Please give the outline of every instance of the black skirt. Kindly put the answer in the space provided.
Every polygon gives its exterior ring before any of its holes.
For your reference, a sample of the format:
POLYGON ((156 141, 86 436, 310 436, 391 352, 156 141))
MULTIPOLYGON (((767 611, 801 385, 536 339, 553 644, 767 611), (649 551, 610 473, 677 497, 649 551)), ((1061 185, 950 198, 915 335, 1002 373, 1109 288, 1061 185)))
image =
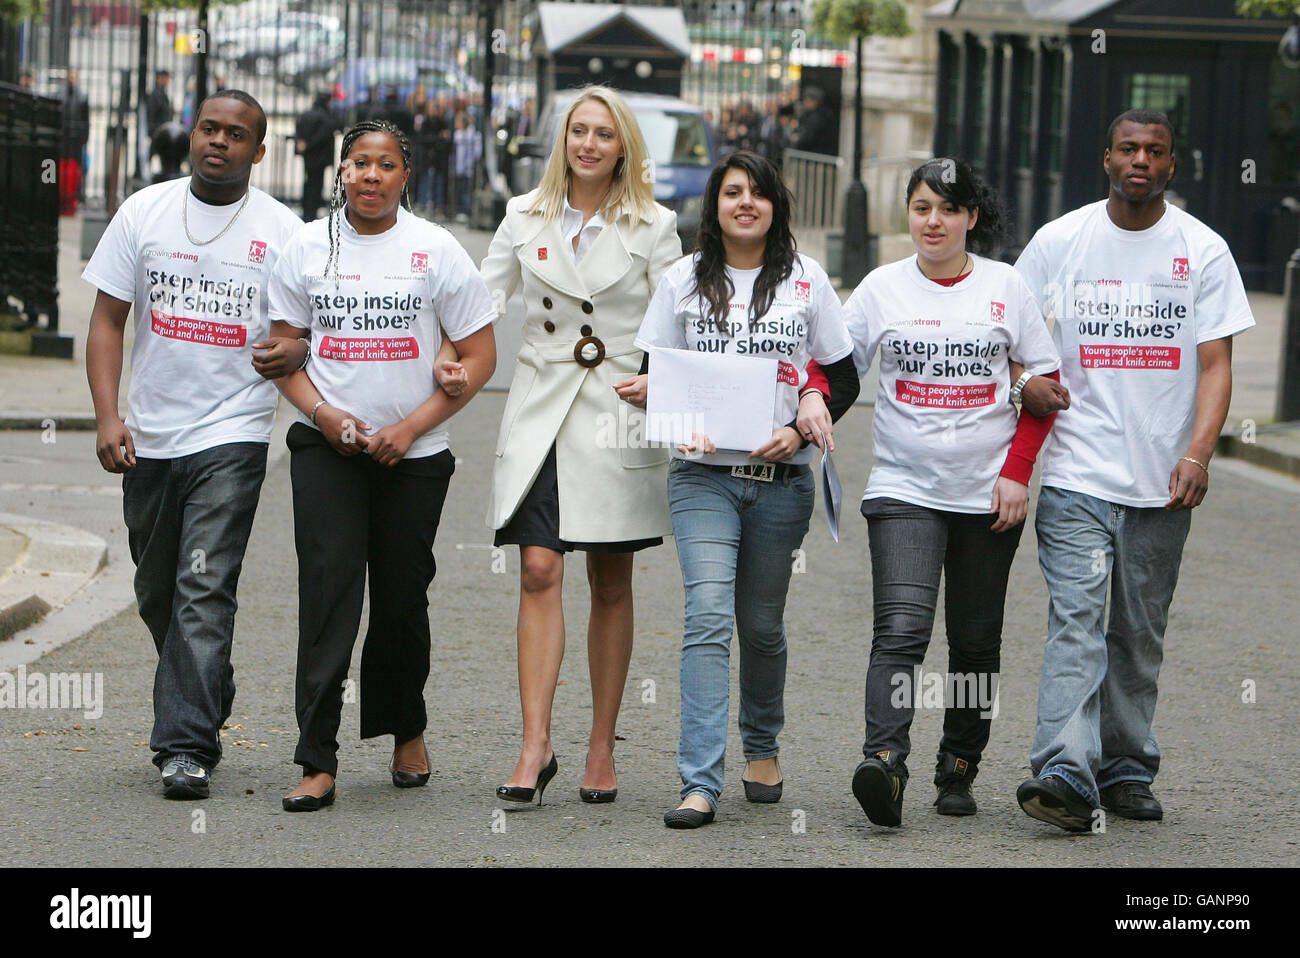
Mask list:
POLYGON ((540 546, 562 553, 578 550, 591 553, 610 554, 628 553, 663 544, 663 537, 616 542, 570 542, 559 537, 558 483, 555 448, 553 444, 533 484, 511 519, 495 534, 494 545, 540 546))

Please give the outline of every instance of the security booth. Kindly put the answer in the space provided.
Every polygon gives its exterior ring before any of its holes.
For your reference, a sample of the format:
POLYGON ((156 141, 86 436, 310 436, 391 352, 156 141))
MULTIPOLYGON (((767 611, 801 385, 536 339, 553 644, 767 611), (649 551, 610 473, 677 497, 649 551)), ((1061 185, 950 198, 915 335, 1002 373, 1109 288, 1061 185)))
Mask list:
POLYGON ((537 37, 533 47, 536 74, 537 104, 539 111, 553 91, 583 86, 589 83, 604 83, 624 92, 639 92, 681 97, 683 71, 691 50, 685 19, 680 8, 591 3, 538 2, 537 6, 537 37))
POLYGON ((1167 113, 1176 130, 1175 175, 1169 186, 1170 197, 1223 236, 1230 246, 1248 288, 1280 292, 1285 262, 1295 245, 1297 220, 1284 200, 1300 196, 1300 75, 1276 56, 1285 21, 1237 17, 1233 0, 944 0, 927 10, 927 23, 938 31, 934 154, 963 158, 998 190, 1012 211, 1014 256, 1038 227, 1063 213, 1106 196, 1110 185, 1101 164, 1109 121, 1128 108, 1154 109, 1167 113))

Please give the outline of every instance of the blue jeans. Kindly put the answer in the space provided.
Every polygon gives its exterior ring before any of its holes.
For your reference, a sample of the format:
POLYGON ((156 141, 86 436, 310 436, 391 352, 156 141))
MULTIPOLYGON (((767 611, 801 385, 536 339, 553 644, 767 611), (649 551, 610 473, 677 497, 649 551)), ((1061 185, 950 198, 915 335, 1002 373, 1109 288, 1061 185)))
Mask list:
POLYGON ((1085 494, 1043 486, 1037 505, 1036 526, 1040 564, 1049 592, 1049 623, 1039 694, 1037 727, 1031 753, 1031 768, 1036 776, 1057 775, 1095 807, 1100 806, 1099 789, 1124 781, 1152 782, 1159 768, 1160 752, 1151 731, 1166 624, 1191 517, 1190 511, 1121 506, 1085 494), (1106 618, 1108 586, 1110 595, 1109 622, 1106 618))
POLYGON ((241 442, 225 444, 175 459, 140 459, 123 477, 123 508, 132 558, 137 567, 134 582, 140 615, 151 633, 159 654, 153 691, 154 726, 150 741, 155 765, 162 767, 172 755, 189 754, 211 769, 221 758, 219 730, 231 712, 235 690, 230 660, 236 607, 236 588, 265 473, 267 443, 241 442))
POLYGON ((701 793, 714 808, 722 791, 729 701, 729 653, 734 622, 740 641, 739 722, 745 758, 750 762, 777 756, 777 737, 784 724, 783 696, 786 670, 786 642, 783 617, 793 558, 807 531, 814 503, 814 477, 806 467, 785 478, 767 482, 743 478, 696 463, 674 459, 668 476, 668 497, 685 591, 685 618, 681 667, 681 731, 677 758, 683 796, 701 793))

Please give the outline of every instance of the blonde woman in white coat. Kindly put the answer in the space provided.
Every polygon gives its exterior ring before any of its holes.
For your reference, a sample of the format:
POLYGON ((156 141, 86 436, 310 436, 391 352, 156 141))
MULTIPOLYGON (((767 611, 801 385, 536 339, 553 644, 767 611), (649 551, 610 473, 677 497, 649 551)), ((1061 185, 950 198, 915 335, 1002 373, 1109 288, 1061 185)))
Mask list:
MULTIPOLYGON (((583 550, 591 593, 588 648, 594 718, 579 796, 586 802, 612 802, 618 791, 613 759, 616 722, 625 686, 633 638, 632 553, 659 543, 672 529, 666 501, 667 449, 645 447, 622 399, 644 399, 644 386, 636 380, 645 356, 633 343, 648 302, 663 273, 681 254, 674 213, 654 203, 643 136, 623 97, 606 86, 580 90, 561 123, 539 188, 512 200, 480 269, 502 315, 510 296, 519 288, 526 306, 523 339, 498 438, 488 517, 498 545, 518 544, 521 552, 521 588, 518 624, 518 664, 524 732, 519 761, 496 797, 509 801, 537 801, 558 768, 550 738, 552 705, 566 639, 561 594, 565 552, 583 550)), ((454 393, 454 363, 443 362, 439 376, 454 393)))

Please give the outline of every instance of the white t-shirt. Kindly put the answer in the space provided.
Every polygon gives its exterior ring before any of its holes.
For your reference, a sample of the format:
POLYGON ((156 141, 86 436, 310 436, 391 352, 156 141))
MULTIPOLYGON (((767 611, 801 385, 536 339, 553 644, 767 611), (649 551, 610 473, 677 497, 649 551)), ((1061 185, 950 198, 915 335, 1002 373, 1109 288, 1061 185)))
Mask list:
POLYGON ((135 304, 135 328, 126 421, 137 455, 148 458, 176 458, 235 441, 268 442, 279 391, 253 369, 251 344, 269 336, 266 285, 271 271, 286 244, 303 223, 289 209, 258 189, 250 187, 246 206, 236 215, 242 201, 216 207, 200 201, 189 191, 189 177, 145 187, 128 198, 114 216, 81 276, 112 297, 135 304), (188 232, 202 242, 218 235, 235 218, 227 233, 207 245, 193 245, 182 225, 183 202, 188 204, 188 232))
MULTIPOLYGON (((311 330, 311 357, 306 370, 324 401, 359 418, 375 431, 402 420, 430 398, 436 386, 432 370, 440 346, 442 329, 452 341, 462 340, 493 321, 497 314, 486 286, 467 253, 446 230, 399 208, 396 224, 381 235, 359 235, 341 210, 338 215, 338 278, 324 274, 329 252, 328 217, 307 225, 292 239, 272 276, 270 286, 270 319, 311 330)), ((416 439, 404 458, 428 457, 448 448, 446 425, 439 425, 416 439)), ((311 426, 310 418, 300 413, 299 421, 311 426)))
POLYGON ((1233 335, 1255 325, 1240 275, 1225 241, 1196 218, 1169 204, 1159 223, 1143 231, 1123 230, 1110 220, 1104 199, 1069 213, 1040 228, 1015 264, 1048 315, 1054 317, 1053 337, 1062 357, 1062 381, 1071 393, 1071 407, 1059 414, 1041 452, 1042 484, 1088 494, 1120 505, 1161 508, 1168 501, 1170 475, 1191 441, 1195 419, 1195 396, 1199 374, 1197 344, 1233 335))
MULTIPOLYGON (((795 420, 798 410, 798 393, 807 380, 806 367, 811 357, 824 367, 851 354, 853 345, 843 321, 840 300, 819 263, 799 253, 791 274, 778 287, 769 311, 750 326, 749 304, 760 269, 743 270, 726 267, 735 287, 727 316, 728 334, 719 330, 695 291, 694 269, 698 253, 679 258, 665 273, 649 304, 634 345, 640 348, 661 347, 778 359, 778 381, 773 423, 774 430, 795 420)), ((747 465, 757 463, 744 451, 722 450, 693 460, 718 465, 747 465)), ((810 463, 816 450, 810 445, 795 453, 793 463, 810 463)), ((674 447, 673 456, 684 458, 674 447)))
POLYGON ((994 488, 1016 431, 1018 415, 1010 400, 1009 360, 1014 359, 1035 375, 1056 371, 1060 361, 1035 299, 1012 266, 971 254, 972 268, 968 277, 950 287, 933 282, 920 271, 916 256, 875 269, 863 280, 844 305, 844 319, 854 341, 854 357, 859 375, 866 375, 874 355, 879 354, 879 386, 873 421, 874 463, 863 499, 887 497, 939 510, 964 513, 988 513, 994 488))

